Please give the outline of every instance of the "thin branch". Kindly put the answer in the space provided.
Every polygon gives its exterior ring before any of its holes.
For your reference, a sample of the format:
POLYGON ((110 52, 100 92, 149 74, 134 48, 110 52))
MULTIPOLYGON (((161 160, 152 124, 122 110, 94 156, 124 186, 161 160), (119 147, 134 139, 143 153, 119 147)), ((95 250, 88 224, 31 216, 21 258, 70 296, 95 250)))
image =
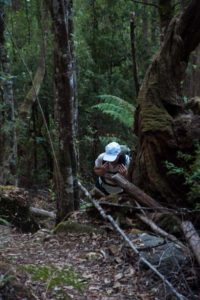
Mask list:
POLYGON ((159 6, 153 3, 146 3, 139 1, 135 0, 131 0, 135 3, 139 3, 140 4, 152 6, 158 9, 159 7, 159 6))
MULTIPOLYGON (((135 0, 131 0, 135 3, 136 3, 144 5, 152 6, 158 9, 159 7, 159 5, 152 3, 145 3, 141 1, 135 0)), ((181 5, 181 2, 178 2, 174 4, 173 7, 174 9, 177 5, 181 5)))
MULTIPOLYGON (((105 198, 105 202, 103 196, 99 201, 99 204, 104 206, 108 206, 118 208, 126 208, 130 209, 134 211, 141 211, 141 210, 149 212, 156 211, 163 211, 163 208, 161 207, 152 207, 154 208, 139 206, 141 207, 136 207, 132 205, 122 204, 114 203, 106 201, 106 196, 105 198)), ((172 208, 165 208, 166 212, 171 213, 178 215, 183 215, 200 213, 200 210, 198 209, 191 210, 187 208, 177 208, 176 210, 172 208)))

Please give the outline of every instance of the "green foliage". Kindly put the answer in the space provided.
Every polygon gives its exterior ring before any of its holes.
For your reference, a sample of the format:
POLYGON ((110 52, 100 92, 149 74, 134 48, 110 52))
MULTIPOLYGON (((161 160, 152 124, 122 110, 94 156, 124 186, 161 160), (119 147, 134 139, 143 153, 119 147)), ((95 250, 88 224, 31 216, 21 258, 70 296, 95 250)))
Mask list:
MULTIPOLYGON (((135 3, 131 0, 125 0, 112 1, 102 0, 90 1, 74 0, 74 39, 79 107, 79 137, 77 141, 80 149, 80 165, 81 175, 91 177, 94 159, 104 145, 112 140, 116 140, 121 144, 127 144, 132 148, 134 136, 132 132, 134 108, 130 103, 136 103, 136 94, 134 89, 132 61, 130 39, 130 11, 136 11, 136 39, 137 59, 140 82, 144 78, 144 74, 151 61, 151 57, 156 51, 159 45, 159 28, 157 18, 157 10, 153 7, 135 3), (97 95, 103 95, 99 98, 101 103, 96 104, 97 95)), ((45 53, 46 65, 45 78, 39 96, 53 140, 55 150, 59 142, 56 133, 56 122, 54 118, 53 63, 53 38, 50 30, 51 26, 50 13, 46 20, 44 25, 41 17, 43 8, 43 1, 35 0, 16 1, 16 5, 9 0, 5 0, 0 2, 13 5, 5 5, 6 15, 6 45, 11 66, 11 75, 0 74, 0 81, 12 80, 14 89, 14 97, 17 110, 25 98, 32 84, 26 65, 33 78, 38 65, 41 47, 45 32, 47 36, 47 44, 45 53)), ((48 139, 37 103, 33 107, 31 116, 23 124, 16 116, 17 138, 19 146, 18 173, 23 178, 27 179, 32 183, 43 184, 49 180, 51 176, 52 167, 51 163, 52 157, 48 139)), ((3 128, 5 135, 9 132, 10 124, 6 123, 3 128)), ((3 103, 0 103, 0 107, 4 110, 3 103)))
POLYGON ((200 144, 196 144, 196 150, 194 156, 180 152, 178 152, 177 157, 183 161, 184 165, 184 167, 178 167, 172 163, 170 162, 165 162, 165 164, 168 170, 168 175, 172 175, 183 176, 185 181, 185 183, 189 188, 188 196, 188 200, 193 202, 197 208, 200 207, 200 144))
POLYGON ((173 163, 166 161, 165 164, 168 170, 167 174, 170 175, 184 175, 185 173, 185 172, 184 168, 180 168, 174 165, 173 163))
POLYGON ((85 282, 76 274, 72 268, 65 268, 59 269, 53 266, 45 266, 29 265, 25 265, 21 268, 32 275, 32 279, 36 281, 41 281, 45 283, 47 291, 49 289, 55 289, 61 287, 65 285, 69 285, 72 286, 78 290, 82 291, 85 287, 85 282))
POLYGON ((103 113, 111 116, 114 120, 118 121, 122 124, 128 128, 132 128, 134 119, 133 117, 135 109, 133 105, 132 105, 126 101, 118 97, 111 95, 102 95, 98 98, 103 101, 102 102, 93 106, 93 108, 100 110, 103 113))
POLYGON ((8 221, 1 217, 0 218, 0 225, 10 226, 11 225, 8 221))

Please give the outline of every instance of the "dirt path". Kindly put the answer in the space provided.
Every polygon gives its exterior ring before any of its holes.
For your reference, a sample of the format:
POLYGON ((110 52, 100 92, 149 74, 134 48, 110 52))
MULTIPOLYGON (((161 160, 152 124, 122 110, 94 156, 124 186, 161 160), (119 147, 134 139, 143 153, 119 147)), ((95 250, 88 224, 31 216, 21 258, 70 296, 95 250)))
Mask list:
POLYGON ((150 300, 156 299, 151 290, 151 282, 147 274, 138 268, 138 262, 134 255, 130 255, 129 250, 115 233, 108 231, 103 234, 81 234, 69 233, 63 236, 51 234, 50 230, 43 229, 34 234, 21 234, 13 230, 8 234, 4 234, 5 238, 4 243, 0 249, 0 259, 11 263, 13 267, 26 269, 25 274, 20 279, 24 286, 28 287, 34 299, 48 300, 59 299, 91 300, 95 299, 102 300, 150 300), (52 268, 59 271, 64 269, 73 270, 73 275, 75 271, 77 278, 75 285, 72 279, 72 283, 60 282, 54 285, 52 284, 55 273, 45 281, 41 274, 39 279, 35 279, 30 271, 30 266, 34 266, 35 270, 43 270, 42 267, 52 268))

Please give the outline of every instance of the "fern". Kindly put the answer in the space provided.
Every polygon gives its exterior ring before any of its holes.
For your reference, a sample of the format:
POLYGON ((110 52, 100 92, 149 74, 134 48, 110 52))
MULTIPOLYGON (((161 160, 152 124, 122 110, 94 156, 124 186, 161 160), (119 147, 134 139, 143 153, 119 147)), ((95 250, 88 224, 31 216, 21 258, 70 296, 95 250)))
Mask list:
POLYGON ((132 128, 134 119, 133 117, 135 109, 135 107, 131 104, 124 100, 118 97, 111 95, 102 95, 98 97, 102 100, 102 102, 93 106, 94 107, 91 108, 100 110, 101 112, 110 116, 115 120, 119 121, 122 124, 128 128, 132 128))

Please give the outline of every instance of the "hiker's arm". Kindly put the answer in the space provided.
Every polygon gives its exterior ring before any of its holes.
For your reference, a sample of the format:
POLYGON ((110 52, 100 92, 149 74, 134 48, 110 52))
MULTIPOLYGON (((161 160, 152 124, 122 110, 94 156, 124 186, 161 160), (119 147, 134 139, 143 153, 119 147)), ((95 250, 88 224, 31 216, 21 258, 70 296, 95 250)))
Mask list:
POLYGON ((103 176, 107 171, 109 166, 109 163, 107 162, 102 165, 103 166, 97 167, 95 165, 94 170, 95 174, 99 176, 103 176))

